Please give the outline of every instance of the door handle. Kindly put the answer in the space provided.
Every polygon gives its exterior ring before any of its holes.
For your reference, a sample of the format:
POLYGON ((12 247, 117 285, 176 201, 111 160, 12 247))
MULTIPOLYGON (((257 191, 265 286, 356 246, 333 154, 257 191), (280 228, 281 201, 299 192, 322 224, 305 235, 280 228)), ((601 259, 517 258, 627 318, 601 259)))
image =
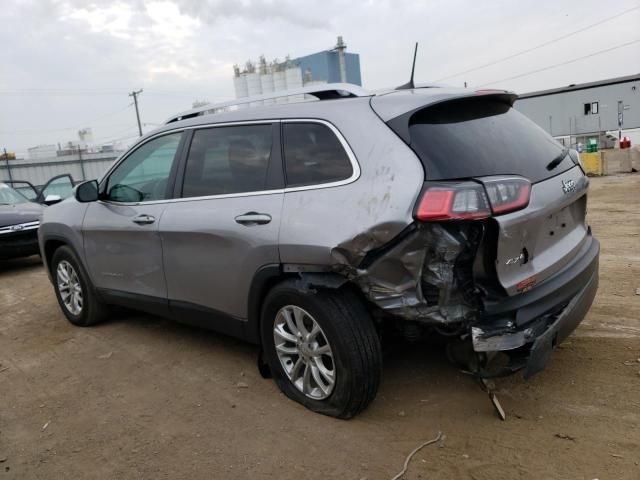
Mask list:
POLYGON ((248 212, 246 213, 235 217, 235 221, 240 224, 247 226, 267 224, 271 222, 272 218, 270 215, 262 213, 252 212, 248 212))
POLYGON ((142 214, 135 217, 134 217, 132 221, 137 224, 140 225, 144 225, 153 224, 155 221, 155 217, 146 214, 142 214))

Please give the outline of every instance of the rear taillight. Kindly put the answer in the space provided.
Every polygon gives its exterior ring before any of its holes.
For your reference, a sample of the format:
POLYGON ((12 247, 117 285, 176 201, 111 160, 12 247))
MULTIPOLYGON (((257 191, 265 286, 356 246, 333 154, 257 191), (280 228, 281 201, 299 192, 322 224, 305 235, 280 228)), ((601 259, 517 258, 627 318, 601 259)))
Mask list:
POLYGON ((482 180, 487 193, 493 214, 502 214, 525 208, 529 203, 531 189, 531 185, 529 181, 520 177, 501 177, 493 179, 488 179, 482 180))
POLYGON ((420 221, 433 221, 483 219, 495 215, 503 214, 524 208, 528 205, 531 191, 531 185, 529 181, 520 177, 482 178, 482 185, 471 181, 451 183, 429 183, 425 188, 415 210, 414 217, 420 221))
POLYGON ((463 182, 452 184, 431 184, 424 191, 415 211, 415 219, 422 221, 479 219, 489 217, 491 213, 486 195, 481 185, 471 182, 463 182))

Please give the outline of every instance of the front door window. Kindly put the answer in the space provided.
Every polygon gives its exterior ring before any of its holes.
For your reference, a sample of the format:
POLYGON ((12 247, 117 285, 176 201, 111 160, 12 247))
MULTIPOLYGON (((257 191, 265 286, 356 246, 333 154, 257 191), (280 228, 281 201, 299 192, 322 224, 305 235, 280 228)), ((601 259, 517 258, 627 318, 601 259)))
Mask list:
POLYGON ((157 138, 145 143, 128 156, 123 162, 119 164, 109 177, 106 192, 107 200, 127 203, 160 200, 169 198, 168 183, 172 167, 180 141, 182 133, 174 133, 157 138))

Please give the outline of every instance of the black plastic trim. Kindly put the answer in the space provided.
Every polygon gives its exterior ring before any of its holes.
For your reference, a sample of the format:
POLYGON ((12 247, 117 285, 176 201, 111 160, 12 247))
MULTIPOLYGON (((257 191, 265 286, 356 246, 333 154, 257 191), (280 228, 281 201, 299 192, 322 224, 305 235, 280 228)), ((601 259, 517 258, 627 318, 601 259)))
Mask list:
POLYGON ((524 373, 524 378, 528 378, 544 369, 550 357, 551 353, 556 346, 562 343, 576 328, 584 318, 590 307, 595 297, 598 286, 598 268, 592 273, 587 283, 575 297, 574 302, 570 308, 561 313, 559 318, 542 334, 536 338, 531 348, 529 356, 524 373))
POLYGON ((183 132, 180 144, 178 148, 177 156, 172 166, 167 192, 168 198, 180 198, 184 176, 186 161, 193 136, 193 130, 187 130, 183 132))
POLYGON ((96 290, 103 303, 120 306, 146 312, 155 315, 171 318, 169 307, 169 302, 165 299, 157 297, 133 293, 110 289, 98 288, 96 290))
POLYGON ((180 323, 186 324, 203 328, 241 339, 246 339, 245 331, 247 322, 214 309, 187 302, 170 300, 169 302, 169 310, 173 319, 180 323))
POLYGON ((268 264, 258 269, 254 275, 249 291, 248 300, 248 316, 244 338, 248 341, 257 344, 261 343, 261 311, 264 298, 271 287, 276 283, 284 278, 282 267, 278 264, 268 264))

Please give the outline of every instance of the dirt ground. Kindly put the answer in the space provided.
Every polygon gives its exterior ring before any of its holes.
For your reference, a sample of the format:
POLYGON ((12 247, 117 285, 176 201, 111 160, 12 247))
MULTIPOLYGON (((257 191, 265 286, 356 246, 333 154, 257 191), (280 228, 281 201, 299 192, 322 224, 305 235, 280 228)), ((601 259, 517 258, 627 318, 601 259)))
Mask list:
POLYGON ((261 379, 256 367, 257 349, 229 338, 146 315, 128 314, 91 329, 74 328, 63 318, 38 257, 0 264, 0 479, 29 478, 189 479, 248 478, 389 479, 400 470, 409 451, 441 430, 446 439, 421 451, 411 460, 405 479, 640 479, 640 297, 635 290, 640 287, 640 174, 592 179, 588 218, 602 245, 599 293, 583 325, 554 353, 546 371, 525 382, 519 375, 497 381, 498 394, 507 413, 507 422, 500 422, 486 396, 474 382, 445 361, 441 346, 406 345, 386 357, 380 394, 367 411, 349 422, 314 414, 284 397, 272 381, 261 379))

